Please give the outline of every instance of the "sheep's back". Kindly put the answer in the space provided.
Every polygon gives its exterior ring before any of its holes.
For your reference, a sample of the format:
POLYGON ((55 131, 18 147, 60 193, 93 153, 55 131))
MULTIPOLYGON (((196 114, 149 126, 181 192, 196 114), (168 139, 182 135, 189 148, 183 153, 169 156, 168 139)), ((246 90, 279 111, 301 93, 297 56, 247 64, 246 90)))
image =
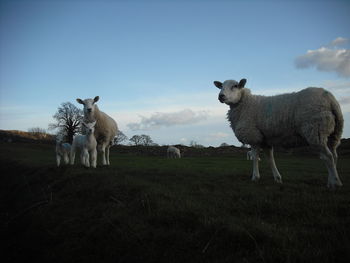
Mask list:
POLYGON ((244 143, 255 144, 282 145, 288 147, 302 145, 306 145, 306 142, 302 135, 301 131, 305 125, 309 124, 311 120, 320 118, 324 115, 332 116, 332 104, 335 100, 332 94, 321 88, 308 88, 298 92, 273 96, 264 96, 250 95, 243 104, 239 112, 231 109, 228 115, 232 126, 238 139, 244 143))

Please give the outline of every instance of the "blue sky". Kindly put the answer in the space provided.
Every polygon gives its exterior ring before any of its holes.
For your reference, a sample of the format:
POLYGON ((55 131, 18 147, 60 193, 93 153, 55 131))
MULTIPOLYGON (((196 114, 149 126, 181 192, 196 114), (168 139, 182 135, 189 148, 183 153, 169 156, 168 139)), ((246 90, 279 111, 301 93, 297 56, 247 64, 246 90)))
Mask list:
POLYGON ((254 94, 270 95, 299 90, 309 86, 319 86, 329 89, 340 102, 345 118, 344 138, 350 138, 350 30, 350 1, 209 1, 91 1, 1 1, 0 9, 0 129, 26 130, 32 127, 47 128, 60 103, 69 101, 80 107, 74 99, 100 96, 99 107, 114 118, 123 132, 130 137, 135 134, 148 134, 158 144, 188 144, 193 140, 200 144, 217 146, 223 142, 239 145, 226 120, 227 106, 219 103, 217 99, 218 91, 212 83, 217 80, 248 78, 247 86, 254 94))

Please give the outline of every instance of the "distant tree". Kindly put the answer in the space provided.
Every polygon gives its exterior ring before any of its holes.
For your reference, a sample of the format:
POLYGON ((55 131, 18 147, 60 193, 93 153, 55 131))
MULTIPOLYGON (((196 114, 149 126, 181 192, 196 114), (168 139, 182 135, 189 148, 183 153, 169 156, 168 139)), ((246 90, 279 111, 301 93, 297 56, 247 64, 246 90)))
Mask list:
POLYGON ((140 135, 136 135, 132 136, 129 140, 130 141, 136 146, 141 145, 142 139, 140 135))
POLYGON ((47 133, 45 129, 38 127, 31 127, 33 128, 29 128, 28 131, 31 134, 36 138, 39 139, 43 139, 47 137, 47 133))
POLYGON ((116 137, 114 139, 114 144, 117 145, 121 144, 121 142, 128 140, 128 138, 122 131, 118 130, 116 137))
POLYGON ((204 146, 200 144, 199 145, 196 141, 192 140, 190 143, 190 147, 197 148, 204 148, 204 146))
POLYGON ((225 143, 223 143, 219 146, 222 147, 226 147, 230 145, 226 143, 225 143))
POLYGON ((141 137, 141 144, 144 146, 150 146, 154 144, 154 143, 150 136, 148 135, 143 134, 139 137, 141 137))
POLYGON ((149 135, 141 134, 143 135, 135 135, 130 138, 129 141, 131 141, 134 145, 139 146, 139 145, 146 146, 153 146, 155 144, 149 135))
POLYGON ((71 103, 69 102, 65 102, 61 104, 61 105, 53 116, 53 117, 56 121, 56 123, 50 123, 49 125, 49 129, 51 130, 58 129, 58 133, 65 137, 67 142, 72 143, 73 139, 73 136, 80 131, 80 124, 83 119, 83 111, 71 103))

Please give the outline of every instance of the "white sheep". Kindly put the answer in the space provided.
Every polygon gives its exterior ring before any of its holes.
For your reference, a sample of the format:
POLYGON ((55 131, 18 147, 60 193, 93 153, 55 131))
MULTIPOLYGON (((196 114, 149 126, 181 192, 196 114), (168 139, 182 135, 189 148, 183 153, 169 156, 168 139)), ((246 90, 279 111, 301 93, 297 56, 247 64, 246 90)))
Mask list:
POLYGON ((179 149, 173 146, 169 146, 167 149, 167 158, 181 158, 181 154, 179 149))
POLYGON ((63 143, 62 138, 58 137, 56 140, 56 157, 57 167, 59 167, 61 162, 62 157, 64 162, 66 164, 70 163, 69 162, 69 158, 71 147, 72 146, 68 143, 63 143))
POLYGON ((282 183, 281 176, 275 164, 273 153, 273 146, 292 147, 304 145, 308 145, 319 153, 321 158, 325 162, 328 172, 328 187, 342 186, 336 167, 337 159, 336 149, 340 143, 344 122, 341 110, 339 104, 331 93, 321 88, 307 88, 298 92, 273 96, 264 96, 252 95, 249 89, 244 88, 247 79, 242 79, 239 83, 234 80, 227 80, 223 83, 214 80, 214 85, 221 90, 218 97, 219 101, 230 106, 227 117, 238 140, 246 144, 250 144, 255 157, 253 161, 253 173, 252 180, 258 180, 260 177, 258 166, 259 149, 262 148, 268 151, 270 165, 275 181, 282 183))
POLYGON ((95 103, 99 100, 99 96, 97 96, 93 99, 88 99, 82 100, 78 98, 77 102, 84 105, 84 122, 92 122, 96 121, 95 131, 94 133, 97 141, 98 149, 102 154, 102 165, 110 165, 109 156, 109 149, 113 144, 114 138, 117 134, 118 129, 117 124, 112 118, 105 113, 99 110, 98 106, 95 103))
POLYGON ((90 163, 93 168, 96 168, 97 154, 97 142, 94 135, 95 126, 96 122, 88 123, 83 122, 82 124, 85 128, 87 134, 85 135, 78 135, 74 137, 71 149, 70 155, 71 161, 71 165, 74 165, 75 158, 75 154, 78 149, 82 152, 80 154, 81 162, 85 167, 90 167, 90 163), (91 158, 91 163, 90 160, 90 156, 91 158))

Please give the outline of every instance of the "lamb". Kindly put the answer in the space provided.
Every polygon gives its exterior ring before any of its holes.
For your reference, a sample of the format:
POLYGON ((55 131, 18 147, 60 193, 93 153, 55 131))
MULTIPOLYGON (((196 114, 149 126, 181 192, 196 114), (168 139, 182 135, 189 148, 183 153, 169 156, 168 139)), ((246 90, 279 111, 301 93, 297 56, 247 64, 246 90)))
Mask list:
POLYGON ((117 124, 114 119, 113 119, 105 113, 99 110, 98 106, 95 103, 99 100, 99 96, 97 96, 93 99, 88 99, 82 100, 78 98, 77 102, 84 105, 84 122, 92 122, 96 121, 95 131, 94 134, 97 141, 97 145, 98 149, 102 154, 102 165, 110 165, 109 156, 109 150, 113 143, 114 138, 117 134, 118 128, 117 124))
POLYGON ((67 164, 69 163, 69 157, 71 149, 71 145, 68 143, 63 143, 62 138, 58 137, 56 140, 56 157, 57 167, 59 167, 61 162, 61 158, 63 158, 64 163, 67 164))
POLYGON ((249 89, 244 88, 247 79, 242 79, 239 83, 234 80, 227 80, 222 83, 218 81, 214 81, 214 85, 221 90, 218 97, 219 101, 230 106, 227 117, 238 140, 243 143, 251 145, 254 155, 252 180, 258 180, 260 177, 258 164, 259 151, 261 147, 267 151, 269 161, 275 181, 282 184, 281 176, 277 168, 274 160, 273 151, 273 146, 291 147, 307 145, 312 149, 319 153, 321 159, 324 161, 328 171, 328 187, 333 188, 337 186, 342 186, 336 167, 338 157, 336 150, 340 143, 344 121, 339 104, 331 93, 321 88, 307 88, 297 92, 273 96, 264 96, 252 95, 249 89))
POLYGON ((167 150, 167 158, 181 158, 181 154, 179 149, 173 146, 169 146, 167 150))
POLYGON ((90 167, 90 156, 91 158, 91 166, 96 169, 97 153, 97 142, 95 138, 94 133, 96 121, 95 122, 89 123, 85 123, 83 122, 82 124, 85 128, 88 134, 84 135, 78 135, 74 137, 71 149, 70 155, 71 161, 71 165, 74 165, 75 158, 75 154, 78 148, 81 152, 80 156, 82 164, 87 167, 90 167))

